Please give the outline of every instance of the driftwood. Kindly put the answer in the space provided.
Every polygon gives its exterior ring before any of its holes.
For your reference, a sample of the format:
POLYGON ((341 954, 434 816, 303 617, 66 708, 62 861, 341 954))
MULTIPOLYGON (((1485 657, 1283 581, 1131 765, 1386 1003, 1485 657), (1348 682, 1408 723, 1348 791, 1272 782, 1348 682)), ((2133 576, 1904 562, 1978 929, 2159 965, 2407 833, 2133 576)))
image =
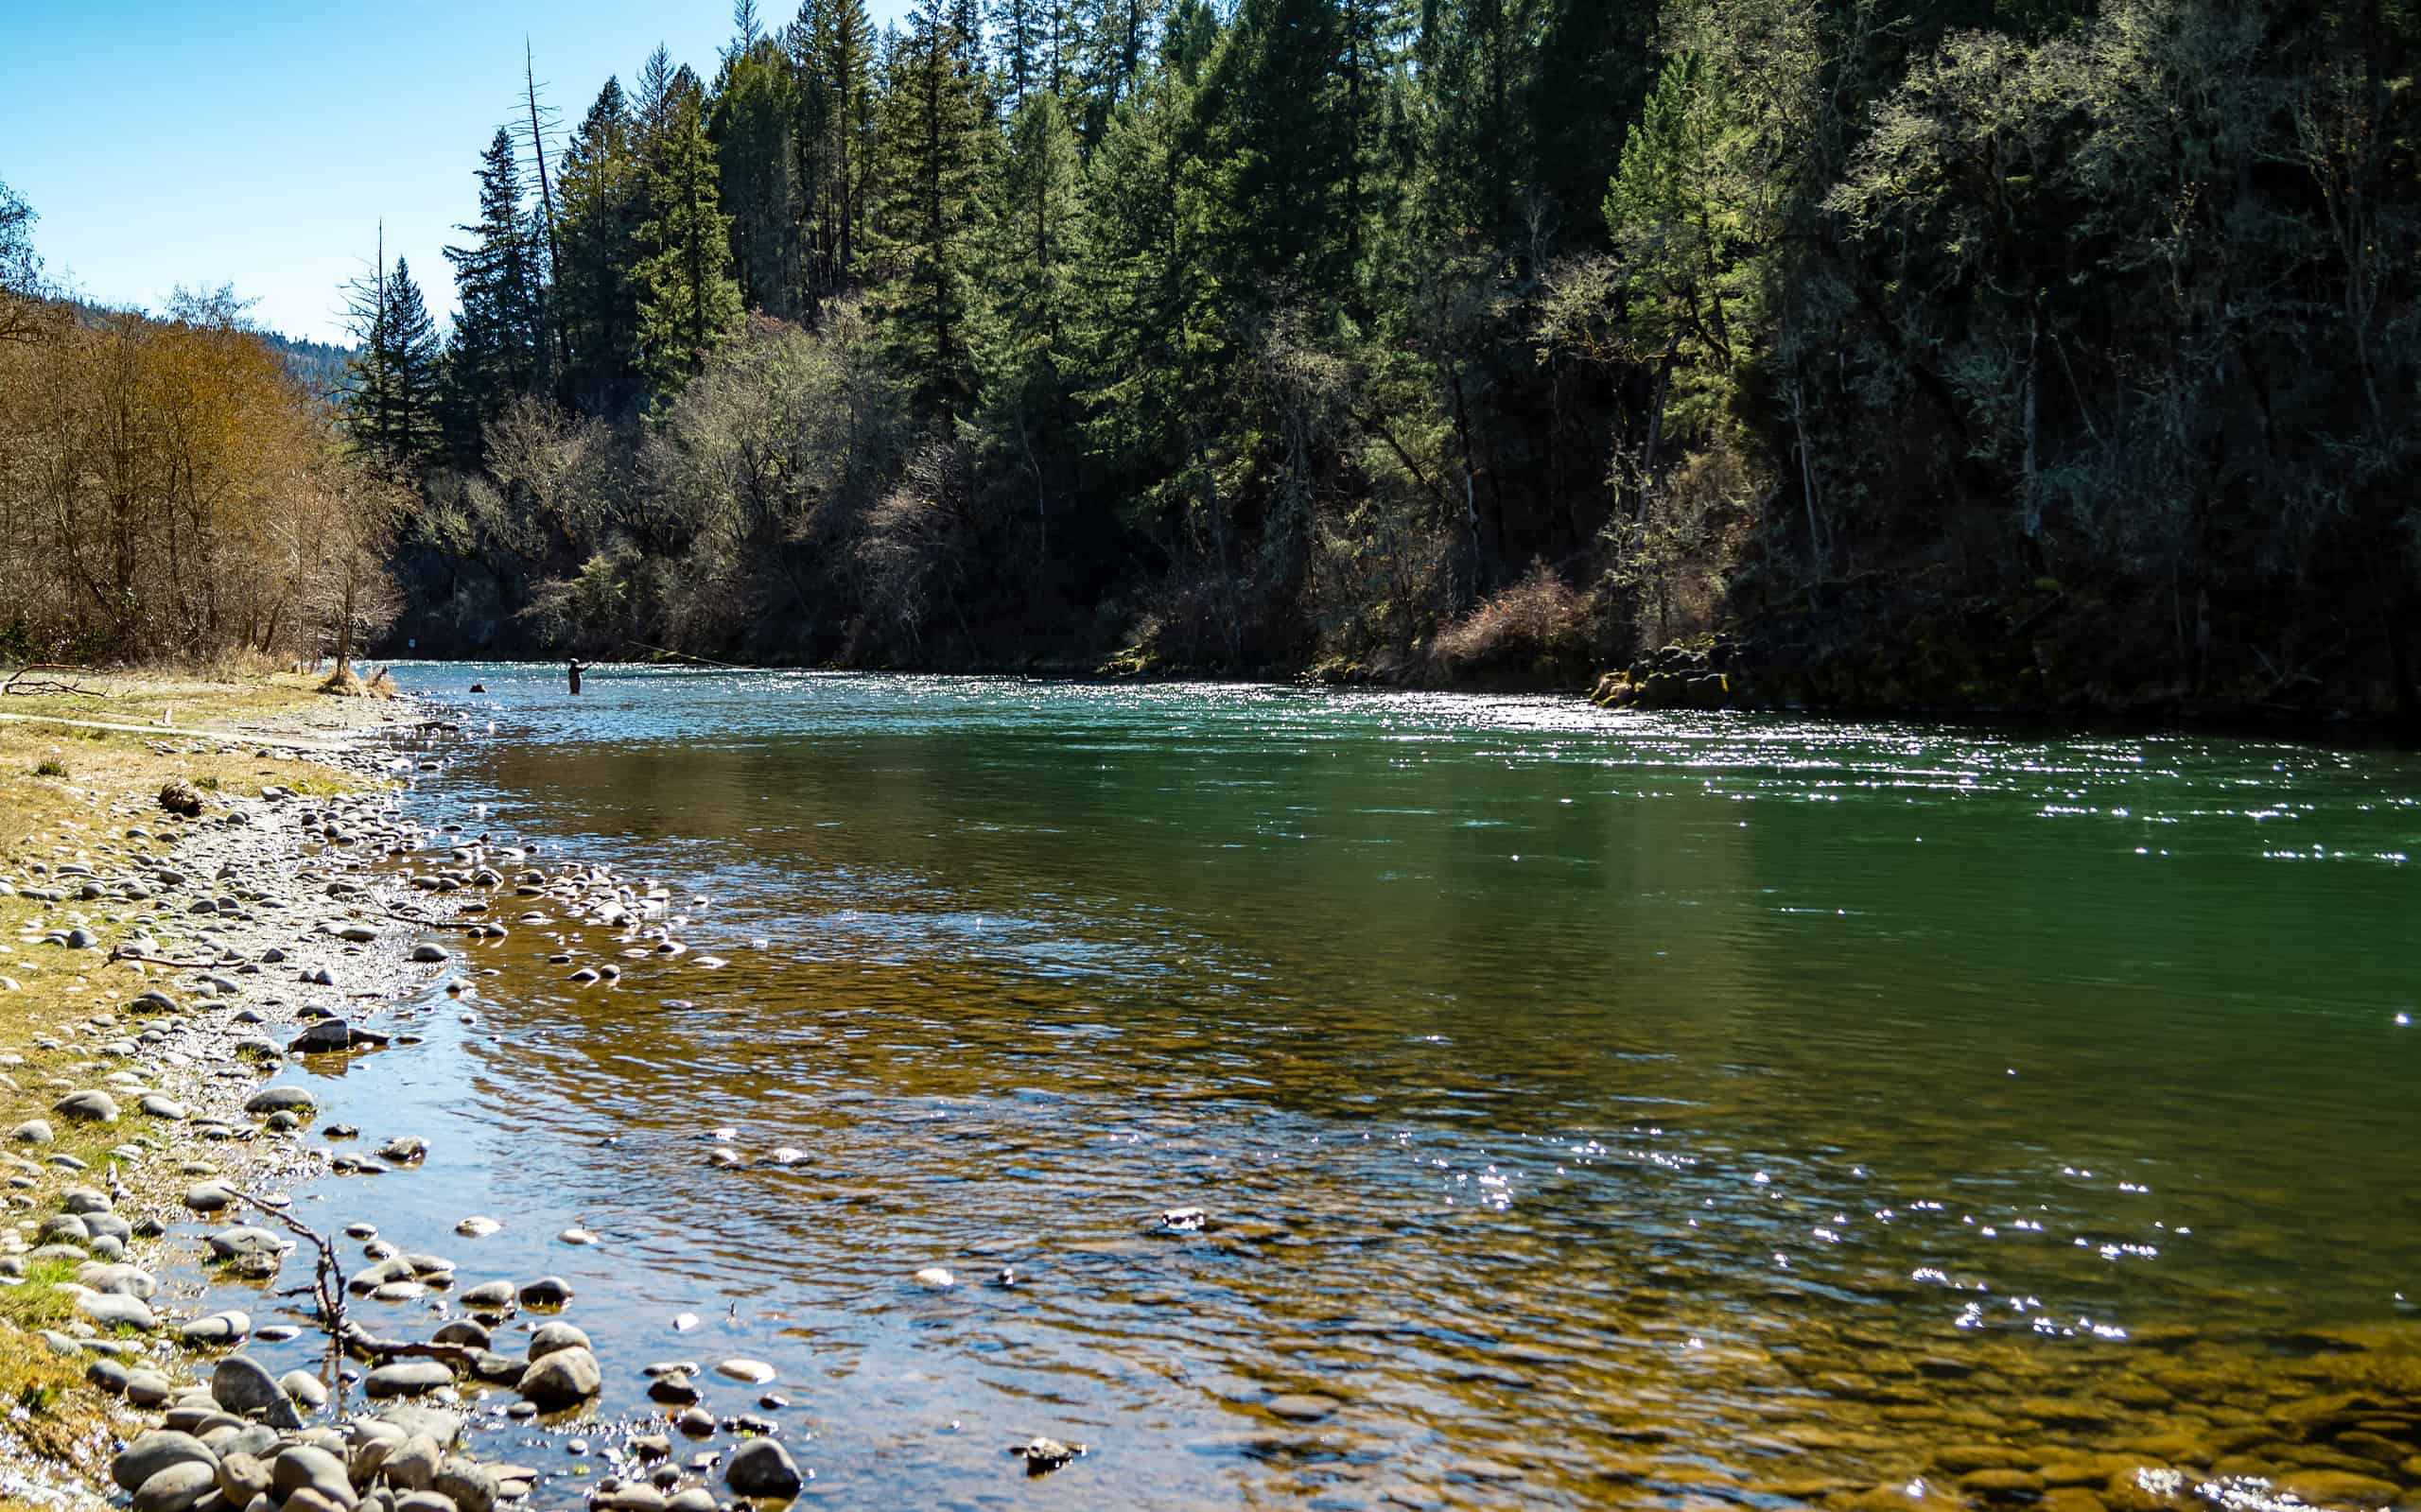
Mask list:
POLYGON ((164 966, 181 969, 207 969, 240 965, 240 958, 231 959, 223 957, 210 960, 188 961, 154 956, 129 949, 121 946, 112 952, 111 961, 134 961, 145 965, 164 966))
POLYGON ((313 1246, 316 1253, 312 1283, 305 1287, 289 1289, 276 1295, 308 1298, 316 1304, 320 1325, 329 1338, 332 1354, 339 1351, 345 1330, 344 1298, 346 1277, 331 1241, 284 1209, 247 1193, 236 1193, 240 1203, 270 1218, 313 1246))
POLYGON ((0 696, 10 695, 23 696, 69 695, 100 698, 108 696, 103 690, 54 678, 28 678, 36 672, 74 672, 82 669, 55 664, 30 664, 10 674, 0 686, 0 696))

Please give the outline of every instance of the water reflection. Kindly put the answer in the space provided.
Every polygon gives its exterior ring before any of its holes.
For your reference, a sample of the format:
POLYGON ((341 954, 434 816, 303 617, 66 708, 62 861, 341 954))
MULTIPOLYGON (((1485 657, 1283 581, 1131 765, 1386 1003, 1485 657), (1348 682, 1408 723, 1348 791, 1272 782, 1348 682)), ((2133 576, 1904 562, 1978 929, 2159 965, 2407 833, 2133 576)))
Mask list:
POLYGON ((404 669, 498 730, 425 788, 461 824, 666 879, 691 957, 628 961, 618 984, 575 985, 549 953, 617 962, 624 942, 566 911, 475 949, 477 1023, 427 1005, 437 1053, 379 1057, 349 1078, 398 1131, 443 1132, 427 1171, 382 1192, 437 1237, 464 1210, 515 1214, 479 1266, 572 1276, 617 1371, 680 1351, 658 1321, 689 1310, 796 1381, 821 1497, 847 1505, 992 1505, 1112 1494, 1120 1505, 1587 1505, 1642 1498, 1787 1503, 1928 1474, 1935 1491, 2004 1467, 1949 1464, 1978 1444, 2111 1454, 2201 1470, 2260 1447, 2225 1419, 2317 1388, 2277 1359, 2391 1369, 2322 1330, 2396 1324, 2421 1220, 2408 1010, 2421 764, 2395 755, 2195 739, 2012 740, 1929 728, 1718 719, 1611 721, 1572 702, 761 674, 601 673, 575 706, 543 669, 404 669), (1001 1451, 1039 1431, 1093 1447, 1061 1480, 1026 1483, 1001 1451), (807 1152, 796 1167, 710 1168, 702 1138, 807 1152), (568 1256, 547 1237, 577 1221, 606 1243, 568 1256), (1208 1208, 1200 1233, 1161 1232, 1159 1211, 1208 1208), (961 1279, 938 1295, 909 1280, 932 1263, 961 1279))

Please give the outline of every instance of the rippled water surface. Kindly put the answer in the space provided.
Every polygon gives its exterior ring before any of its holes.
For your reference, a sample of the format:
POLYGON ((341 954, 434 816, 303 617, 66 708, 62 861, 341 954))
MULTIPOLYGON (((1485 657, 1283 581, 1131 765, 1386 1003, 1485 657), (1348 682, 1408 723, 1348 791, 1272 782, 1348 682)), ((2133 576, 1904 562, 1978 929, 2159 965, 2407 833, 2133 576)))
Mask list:
POLYGON ((613 931, 559 924, 472 948, 480 1020, 431 1031, 462 1052, 365 1056, 346 1076, 357 1121, 430 1136, 439 1154, 379 1191, 479 1277, 566 1274, 615 1375, 608 1410, 640 1410, 636 1367, 651 1359, 757 1353, 781 1368, 817 1496, 846 1506, 1590 1505, 1720 1499, 1770 1506, 1909 1477, 1950 1441, 2053 1439, 2086 1449, 2224 1429, 2300 1393, 2294 1363, 2409 1320, 2421 1246, 2421 761, 2407 754, 2189 736, 2024 739, 1927 725, 1604 715, 1576 701, 601 669, 574 701, 552 668, 403 667, 400 680, 458 708, 478 738, 418 780, 429 816, 666 881, 692 954, 583 988, 548 950, 618 960, 613 931), (1040 1432, 1092 1448, 1066 1471, 1028 1482, 1004 1448, 1040 1432), (717 1125, 749 1153, 797 1147, 798 1166, 715 1170, 703 1157, 717 1125), (472 1210, 509 1225, 475 1243, 445 1233, 472 1210), (1206 1208, 1201 1233, 1156 1232, 1170 1207, 1206 1208), (594 1251, 551 1243, 575 1220, 605 1237, 594 1251), (961 1284, 932 1294, 909 1278, 938 1263, 961 1284), (2178 1373, 2238 1373, 2197 1398, 2178 1373))

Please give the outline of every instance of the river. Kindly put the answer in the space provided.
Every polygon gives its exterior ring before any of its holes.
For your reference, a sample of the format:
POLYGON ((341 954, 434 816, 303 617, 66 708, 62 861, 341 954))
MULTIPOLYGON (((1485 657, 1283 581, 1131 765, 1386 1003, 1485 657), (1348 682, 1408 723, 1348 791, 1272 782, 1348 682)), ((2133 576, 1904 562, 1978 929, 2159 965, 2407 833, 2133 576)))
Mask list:
POLYGON ((787 1430, 822 1502, 846 1507, 1770 1504, 1961 1469, 1943 1445, 2048 1443, 2207 1465, 2232 1423, 2333 1385, 2310 1365, 2410 1347, 2421 1274, 2421 759, 2408 753, 2193 735, 2029 737, 1927 724, 1728 716, 1608 716, 1575 700, 600 667, 574 700, 555 667, 405 664, 397 680, 454 711, 477 737, 416 780, 420 816, 664 880, 687 956, 631 961, 618 982, 576 985, 552 952, 618 962, 609 930, 527 929, 469 949, 471 1022, 430 1012, 439 1051, 357 1057, 336 1106, 436 1145, 426 1170, 381 1183, 392 1222, 484 1276, 565 1275, 609 1368, 608 1415, 644 1410, 639 1364, 746 1353, 781 1370, 787 1430), (1006 1448, 1042 1433, 1089 1449, 1057 1475, 1028 1480, 1006 1448), (749 1156, 792 1146, 796 1165, 710 1166, 713 1129, 749 1156), (448 1234, 471 1211, 507 1225, 474 1243, 448 1234))

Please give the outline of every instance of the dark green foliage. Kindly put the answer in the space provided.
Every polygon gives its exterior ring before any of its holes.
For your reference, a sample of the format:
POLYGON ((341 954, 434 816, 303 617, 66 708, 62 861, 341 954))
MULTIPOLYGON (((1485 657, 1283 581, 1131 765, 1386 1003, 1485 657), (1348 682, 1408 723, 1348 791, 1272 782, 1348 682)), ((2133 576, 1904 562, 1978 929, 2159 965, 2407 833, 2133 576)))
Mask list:
POLYGON ((442 352, 435 327, 404 257, 397 257, 391 273, 357 280, 353 287, 353 333, 357 344, 344 402, 352 435, 363 446, 398 470, 414 471, 438 460, 441 443, 439 403, 442 352))
POLYGON ((798 127, 800 109, 792 61, 786 52, 771 39, 760 39, 726 61, 706 124, 720 173, 719 206, 730 218, 731 264, 745 306, 793 319, 805 308, 798 265, 800 243, 795 232, 800 206, 793 176, 800 161, 791 133, 798 127))
POLYGON ((553 295, 562 309, 571 356, 562 391, 584 412, 617 416, 634 406, 641 391, 638 369, 639 323, 635 272, 639 253, 638 234, 645 217, 646 201, 636 127, 618 80, 609 79, 573 135, 564 157, 560 177, 563 227, 563 259, 553 295))
POLYGON ((472 244, 444 250, 454 269, 460 304, 446 363, 445 420, 449 450, 462 464, 477 464, 482 430, 512 398, 537 389, 549 340, 542 280, 544 232, 528 212, 511 134, 499 128, 480 163, 479 220, 457 229, 471 234, 472 244))
POLYGON ((2406 498, 2421 360, 2412 13, 2368 0, 2267 9, 2185 0, 923 0, 902 31, 878 39, 859 0, 810 0, 776 36, 744 5, 712 92, 658 50, 629 103, 609 84, 561 163, 563 371, 491 337, 488 249, 510 242, 493 148, 450 366, 461 461, 479 421, 492 432, 485 473, 445 482, 450 532, 424 576, 454 585, 474 560, 496 581, 501 637, 645 633, 700 650, 930 663, 1036 655, 1081 667, 1328 668, 1363 676, 1538 675, 1722 629, 1743 638, 1787 696, 1904 702, 2420 707, 2421 520, 2406 498), (552 389, 573 415, 518 401, 552 389))
POLYGON ((650 216, 638 228, 638 241, 647 253, 634 272, 638 295, 639 363, 660 392, 676 389, 737 323, 742 309, 740 288, 732 279, 731 220, 720 210, 719 167, 705 130, 703 90, 685 66, 667 82, 653 113, 657 126, 641 143, 650 216))
POLYGON ((888 154, 880 193, 878 313, 885 323, 900 369, 921 408, 932 413, 946 433, 967 410, 975 391, 969 323, 973 309, 972 265, 976 194, 985 144, 979 76, 974 65, 973 42, 941 0, 922 0, 892 60, 882 129, 888 154))

